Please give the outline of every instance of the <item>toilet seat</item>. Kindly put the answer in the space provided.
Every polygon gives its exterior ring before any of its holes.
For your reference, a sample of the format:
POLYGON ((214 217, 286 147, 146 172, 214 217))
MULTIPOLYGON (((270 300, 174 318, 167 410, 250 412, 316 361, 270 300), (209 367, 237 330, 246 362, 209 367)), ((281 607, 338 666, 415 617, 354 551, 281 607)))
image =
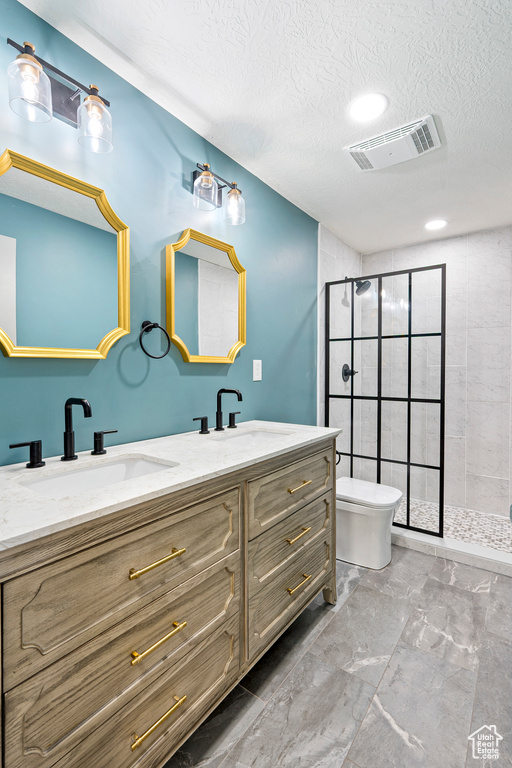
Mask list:
POLYGON ((396 507, 402 498, 402 492, 395 488, 389 486, 347 477, 343 477, 336 480, 336 496, 337 500, 353 505, 365 507, 375 512, 382 511, 384 512, 396 507))

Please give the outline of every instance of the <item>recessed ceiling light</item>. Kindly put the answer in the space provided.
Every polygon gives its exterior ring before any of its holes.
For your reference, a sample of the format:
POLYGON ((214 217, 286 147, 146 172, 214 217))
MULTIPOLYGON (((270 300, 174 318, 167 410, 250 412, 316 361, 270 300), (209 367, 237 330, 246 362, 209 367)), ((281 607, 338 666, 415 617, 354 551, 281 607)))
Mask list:
POLYGON ((447 225, 447 221, 442 219, 437 219, 439 220, 432 220, 426 223, 425 225, 425 229, 430 230, 439 230, 443 228, 447 225))
POLYGON ((369 93, 354 99, 349 106, 349 114, 356 122, 368 122, 380 116, 386 109, 388 105, 388 100, 384 95, 376 93, 369 93))

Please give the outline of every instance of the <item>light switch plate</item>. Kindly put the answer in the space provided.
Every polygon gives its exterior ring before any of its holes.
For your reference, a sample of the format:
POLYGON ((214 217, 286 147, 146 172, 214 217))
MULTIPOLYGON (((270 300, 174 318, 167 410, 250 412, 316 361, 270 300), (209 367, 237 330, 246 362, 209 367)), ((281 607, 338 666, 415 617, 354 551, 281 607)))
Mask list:
POLYGON ((260 360, 253 360, 253 381, 261 381, 262 379, 262 361, 260 360))

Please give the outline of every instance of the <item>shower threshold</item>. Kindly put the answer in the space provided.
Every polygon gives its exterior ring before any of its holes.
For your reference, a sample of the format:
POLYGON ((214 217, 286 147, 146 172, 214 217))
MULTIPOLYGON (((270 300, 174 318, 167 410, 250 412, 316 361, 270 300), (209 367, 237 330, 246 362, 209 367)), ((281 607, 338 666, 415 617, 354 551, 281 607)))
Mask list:
MULTIPOLYGON (((425 552, 463 563, 467 563, 488 570, 512 576, 512 524, 509 518, 505 516, 481 513, 457 507, 445 506, 444 514, 445 526, 443 539, 393 526, 392 531, 392 539, 395 544, 425 552)), ((438 517, 437 504, 411 499, 410 512, 411 524, 423 528, 435 530, 438 517)), ((395 516, 395 522, 405 522, 406 518, 405 504, 403 502, 395 516)))

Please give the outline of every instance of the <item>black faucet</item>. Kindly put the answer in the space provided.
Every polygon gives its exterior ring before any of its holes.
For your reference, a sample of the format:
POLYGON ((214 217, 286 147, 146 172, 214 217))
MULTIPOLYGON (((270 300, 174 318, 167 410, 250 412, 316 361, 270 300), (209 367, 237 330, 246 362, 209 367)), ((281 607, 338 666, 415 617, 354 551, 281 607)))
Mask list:
POLYGON ((24 447, 30 447, 30 461, 26 465, 27 468, 38 468, 46 465, 42 458, 42 440, 36 440, 28 442, 16 444, 10 444, 9 449, 24 447))
POLYGON ((242 395, 240 391, 236 389, 227 389, 223 388, 218 391, 217 396, 216 426, 215 431, 223 431, 224 427, 222 426, 223 416, 221 408, 221 402, 222 394, 228 393, 232 393, 237 395, 238 401, 243 401, 242 395))
POLYGON ((74 460, 78 458, 75 453, 74 442, 74 435, 72 419, 72 405, 80 405, 83 407, 84 415, 87 418, 92 416, 92 412, 90 404, 88 400, 79 398, 69 398, 65 404, 65 421, 64 444, 64 454, 61 458, 62 461, 67 461, 74 460))

